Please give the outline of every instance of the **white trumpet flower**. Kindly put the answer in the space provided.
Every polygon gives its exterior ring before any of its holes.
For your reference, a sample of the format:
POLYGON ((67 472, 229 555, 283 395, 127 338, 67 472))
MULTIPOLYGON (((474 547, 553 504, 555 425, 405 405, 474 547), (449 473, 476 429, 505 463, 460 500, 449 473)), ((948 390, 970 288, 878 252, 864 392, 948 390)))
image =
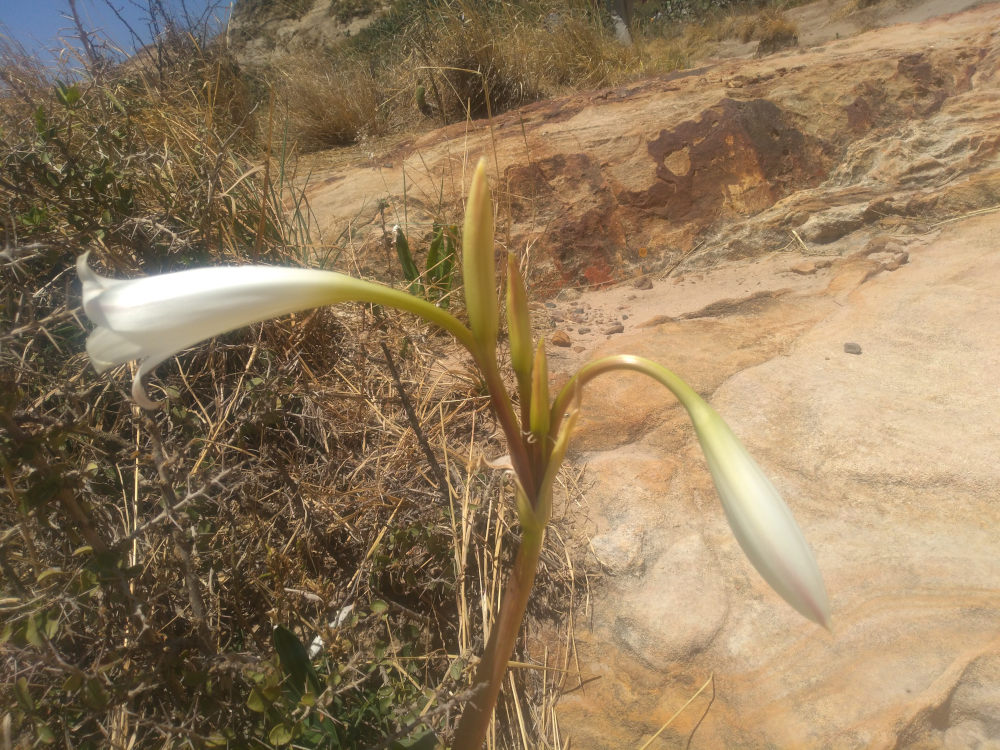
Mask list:
POLYGON ((457 319, 427 302, 397 290, 330 271, 282 267, 252 266, 202 268, 129 280, 116 280, 99 276, 88 266, 86 253, 78 258, 77 271, 83 285, 83 306, 88 317, 98 326, 87 339, 87 352, 98 373, 133 359, 141 362, 132 384, 132 397, 145 408, 156 408, 157 404, 149 399, 142 385, 142 378, 169 357, 199 342, 252 323, 311 308, 349 301, 364 301, 397 307, 414 313, 448 330, 468 346, 472 335, 457 319))

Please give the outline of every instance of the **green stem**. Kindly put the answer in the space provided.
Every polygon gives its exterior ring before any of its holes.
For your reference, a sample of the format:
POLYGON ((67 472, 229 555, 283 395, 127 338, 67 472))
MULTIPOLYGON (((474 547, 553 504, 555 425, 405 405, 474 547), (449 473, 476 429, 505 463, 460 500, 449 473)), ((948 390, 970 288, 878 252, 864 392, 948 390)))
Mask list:
POLYGON ((506 585, 497 618, 478 668, 473 685, 478 691, 473 699, 466 705, 457 729, 453 744, 454 750, 480 750, 484 742, 491 718, 521 625, 535 577, 544 535, 543 529, 524 529, 514 566, 506 585))
POLYGON ((346 290, 340 292, 338 302, 355 301, 364 303, 377 304, 402 310, 411 313, 452 334, 473 356, 477 356, 478 345, 472 331, 451 314, 433 304, 411 294, 379 284, 350 278, 351 283, 346 290))

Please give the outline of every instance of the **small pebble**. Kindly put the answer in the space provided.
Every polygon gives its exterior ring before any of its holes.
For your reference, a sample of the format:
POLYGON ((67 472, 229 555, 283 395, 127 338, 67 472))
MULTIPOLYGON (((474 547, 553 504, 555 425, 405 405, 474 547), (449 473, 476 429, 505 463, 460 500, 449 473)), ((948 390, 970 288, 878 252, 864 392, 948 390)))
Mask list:
POLYGON ((844 344, 844 352, 850 354, 858 355, 862 354, 862 350, 860 345, 856 343, 852 342, 848 342, 844 344))
POLYGON ((555 346, 564 347, 568 347, 572 344, 569 336, 565 331, 557 330, 552 335, 550 338, 550 343, 555 346))
POLYGON ((647 290, 652 289, 653 285, 652 280, 645 276, 643 276, 636 279, 633 283, 634 287, 641 290, 647 290))
POLYGON ((623 333, 625 327, 620 323, 613 325, 604 331, 606 335, 610 335, 623 333))
POLYGON ((578 333, 582 335, 585 334, 592 332, 590 331, 592 330, 588 327, 581 327, 578 329, 578 333))

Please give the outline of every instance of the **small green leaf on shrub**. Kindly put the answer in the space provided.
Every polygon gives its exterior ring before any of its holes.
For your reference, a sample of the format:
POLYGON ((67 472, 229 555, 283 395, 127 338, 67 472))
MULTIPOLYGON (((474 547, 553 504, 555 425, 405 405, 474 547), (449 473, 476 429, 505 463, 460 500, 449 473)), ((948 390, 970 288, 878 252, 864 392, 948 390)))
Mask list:
POLYGON ((44 724, 40 723, 36 725, 36 730, 38 741, 48 745, 55 744, 57 740, 56 734, 51 728, 44 724))
POLYGON ((370 608, 371 612, 377 615, 385 613, 388 609, 388 604, 381 600, 376 600, 371 603, 370 608))
POLYGON ((228 742, 227 738, 220 732, 216 731, 209 735, 204 741, 205 746, 209 748, 222 748, 227 746, 228 742))
POLYGON ((107 693, 100 679, 96 678, 92 678, 87 680, 84 694, 86 703, 92 708, 99 711, 103 710, 107 707, 109 700, 107 693))
POLYGON ((57 81, 55 91, 58 101, 66 107, 71 107, 79 101, 82 95, 79 86, 75 84, 68 85, 61 81, 57 81))
POLYGON ((269 733, 268 738, 269 742, 275 746, 282 746, 290 743, 293 737, 292 728, 284 724, 280 724, 273 727, 269 733))
POLYGON ((270 701, 266 701, 260 691, 255 686, 251 691, 246 703, 247 707, 254 712, 263 713, 267 710, 270 701))
POLYGON ((59 630, 59 618, 58 613, 54 612, 48 615, 45 619, 44 626, 44 633, 47 638, 51 640, 51 639, 55 638, 59 630))
POLYGON ((26 628, 25 637, 28 643, 37 648, 41 648, 44 643, 38 627, 38 619, 42 616, 39 612, 28 617, 26 628))
POLYGON ((28 687, 27 681, 25 677, 20 677, 15 683, 14 690, 18 702, 24 710, 30 713, 34 711, 34 703, 28 687))
POLYGON ((421 734, 416 734, 403 740, 395 741, 389 745, 390 750, 436 750, 440 745, 438 738, 433 731, 428 731, 421 734))
POLYGON ((36 132, 43 140, 47 138, 49 134, 47 120, 44 108, 40 104, 34 112, 34 121, 36 132))

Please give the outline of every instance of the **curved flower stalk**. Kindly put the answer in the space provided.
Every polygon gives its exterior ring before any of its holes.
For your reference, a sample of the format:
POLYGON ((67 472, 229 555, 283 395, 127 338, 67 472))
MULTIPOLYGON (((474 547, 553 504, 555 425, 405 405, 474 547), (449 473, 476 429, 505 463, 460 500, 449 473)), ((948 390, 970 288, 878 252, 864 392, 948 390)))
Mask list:
POLYGON ((829 604, 815 559, 783 499, 719 415, 674 373, 647 359, 626 355, 608 357, 584 365, 550 404, 547 363, 543 341, 533 346, 527 294, 516 263, 508 261, 506 298, 511 360, 517 381, 518 415, 498 367, 497 347, 499 318, 491 200, 484 162, 480 161, 472 179, 463 238, 463 267, 469 326, 427 301, 398 290, 328 271, 266 267, 207 268, 126 281, 101 278, 88 267, 85 254, 78 260, 85 312, 98 326, 88 339, 87 350, 98 372, 125 361, 142 360, 132 388, 134 400, 149 408, 154 407, 142 387, 142 377, 171 355, 198 342, 243 325, 303 309, 349 301, 376 303, 408 311, 451 333, 471 353, 480 370, 508 444, 521 539, 496 618, 475 675, 476 694, 466 706, 451 745, 458 750, 476 750, 482 746, 529 599, 551 509, 555 480, 568 448, 583 387, 596 376, 616 370, 635 370, 655 379, 677 396, 692 420, 730 526, 745 553, 766 581, 796 610, 822 626, 830 626, 829 604))

